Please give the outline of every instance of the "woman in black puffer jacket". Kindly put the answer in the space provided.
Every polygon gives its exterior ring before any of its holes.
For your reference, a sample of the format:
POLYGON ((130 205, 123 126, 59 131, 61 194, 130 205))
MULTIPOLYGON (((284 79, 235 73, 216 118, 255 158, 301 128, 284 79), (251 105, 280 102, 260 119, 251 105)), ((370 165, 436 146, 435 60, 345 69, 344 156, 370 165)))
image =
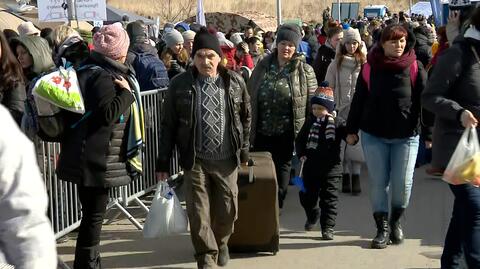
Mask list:
POLYGON ((130 115, 130 107, 135 100, 133 92, 138 92, 137 84, 133 74, 124 63, 128 52, 129 40, 127 33, 120 24, 105 25, 94 37, 94 50, 86 61, 77 72, 84 99, 86 113, 82 115, 67 113, 65 126, 69 126, 64 135, 61 145, 62 149, 59 160, 57 171, 59 178, 77 184, 83 214, 76 245, 74 269, 87 269, 100 268, 99 242, 102 223, 109 197, 109 188, 125 185, 131 182, 131 178, 128 172, 126 155, 130 115))

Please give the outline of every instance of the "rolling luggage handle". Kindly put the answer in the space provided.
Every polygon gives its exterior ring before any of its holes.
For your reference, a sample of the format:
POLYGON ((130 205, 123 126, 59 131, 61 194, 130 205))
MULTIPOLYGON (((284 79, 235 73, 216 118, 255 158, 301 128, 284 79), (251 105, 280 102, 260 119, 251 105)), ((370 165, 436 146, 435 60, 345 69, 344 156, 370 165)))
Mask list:
POLYGON ((247 163, 248 168, 249 172, 248 180, 249 184, 250 184, 254 183, 255 179, 254 178, 253 168, 255 165, 255 163, 253 159, 249 159, 247 163))

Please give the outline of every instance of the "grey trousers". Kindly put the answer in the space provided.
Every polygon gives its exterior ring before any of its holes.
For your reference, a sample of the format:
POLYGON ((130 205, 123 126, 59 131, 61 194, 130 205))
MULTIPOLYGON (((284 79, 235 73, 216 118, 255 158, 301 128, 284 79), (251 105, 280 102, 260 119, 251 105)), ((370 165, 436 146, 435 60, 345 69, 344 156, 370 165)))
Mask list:
POLYGON ((237 184, 238 170, 237 163, 234 158, 226 160, 214 161, 203 160, 197 158, 192 169, 185 172, 185 193, 188 217, 189 217, 191 237, 195 252, 195 257, 199 268, 208 268, 215 267, 219 249, 226 247, 229 239, 233 231, 233 226, 237 216, 237 204, 238 188, 237 184))

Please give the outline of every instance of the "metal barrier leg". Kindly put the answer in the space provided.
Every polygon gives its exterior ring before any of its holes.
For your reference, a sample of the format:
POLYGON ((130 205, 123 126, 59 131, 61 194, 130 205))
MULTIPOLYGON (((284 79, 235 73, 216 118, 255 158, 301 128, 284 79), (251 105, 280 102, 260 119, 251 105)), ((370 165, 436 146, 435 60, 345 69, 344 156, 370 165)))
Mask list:
POLYGON ((64 263, 58 255, 57 258, 58 261, 56 262, 58 263, 57 268, 64 269, 71 269, 65 262, 64 263))
POLYGON ((117 199, 116 199, 111 202, 112 206, 116 206, 121 212, 122 213, 126 216, 127 216, 128 220, 140 230, 143 230, 143 226, 125 209, 119 202, 117 199))
POLYGON ((113 223, 122 213, 121 211, 115 211, 115 212, 112 216, 108 218, 108 220, 104 222, 104 225, 109 225, 113 223))
POLYGON ((136 196, 133 200, 147 213, 149 212, 149 208, 137 197, 136 196))

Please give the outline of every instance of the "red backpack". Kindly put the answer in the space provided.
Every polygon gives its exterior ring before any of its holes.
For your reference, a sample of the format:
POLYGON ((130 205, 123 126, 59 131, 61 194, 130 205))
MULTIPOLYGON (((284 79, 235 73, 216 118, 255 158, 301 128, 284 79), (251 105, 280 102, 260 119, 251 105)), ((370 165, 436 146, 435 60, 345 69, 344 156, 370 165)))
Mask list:
MULTIPOLYGON (((368 90, 370 91, 370 81, 371 67, 369 63, 368 62, 364 64, 362 71, 362 77, 365 82, 366 82, 368 90)), ((415 88, 417 78, 418 74, 418 64, 416 60, 410 65, 410 77, 413 88, 415 88)))

